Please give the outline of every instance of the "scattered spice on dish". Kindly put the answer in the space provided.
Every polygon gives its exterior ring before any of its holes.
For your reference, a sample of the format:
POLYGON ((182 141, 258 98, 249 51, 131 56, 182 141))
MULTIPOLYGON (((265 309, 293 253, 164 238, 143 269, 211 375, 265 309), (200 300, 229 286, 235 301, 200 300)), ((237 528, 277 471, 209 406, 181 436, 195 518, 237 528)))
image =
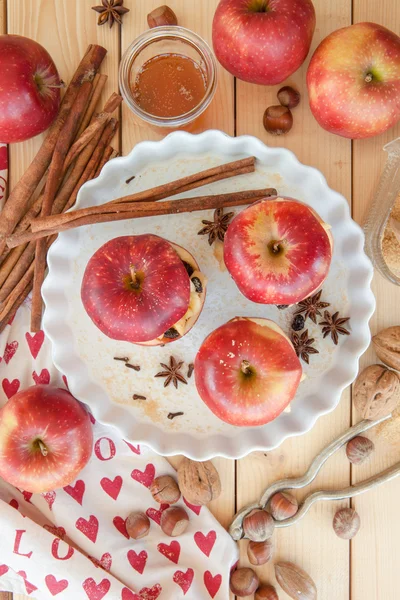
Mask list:
POLYGON ((309 365, 309 354, 319 354, 319 352, 313 345, 315 338, 309 338, 308 329, 300 335, 296 333, 292 334, 291 338, 296 354, 305 362, 309 365))
POLYGON ((134 180, 136 176, 134 175, 130 177, 124 182, 127 184, 128 184, 133 180, 134 180))
POLYGON ((130 364, 128 361, 126 364, 125 362, 125 367, 132 369, 136 371, 140 371, 141 369, 142 368, 138 365, 136 365, 130 364))
POLYGON ((191 378, 192 375, 194 370, 194 365, 195 364, 191 363, 188 365, 187 378, 191 378))
POLYGON ((339 316, 339 311, 335 312, 332 316, 328 311, 324 311, 324 320, 319 323, 322 328, 322 332, 324 338, 330 335, 335 345, 339 344, 338 343, 339 335, 350 335, 350 332, 343 325, 349 321, 349 317, 344 318, 339 316))
POLYGON ((179 372, 182 367, 185 361, 177 361, 172 355, 170 358, 169 365, 163 363, 159 363, 164 370, 156 374, 155 377, 165 377, 164 386, 165 388, 172 382, 176 389, 178 386, 178 382, 185 384, 187 384, 187 381, 184 376, 179 372))
POLYGON ((202 222, 205 226, 198 233, 198 235, 208 235, 208 239, 209 245, 212 245, 217 239, 223 242, 227 230, 231 220, 235 213, 231 212, 224 214, 223 208, 219 208, 214 211, 213 221, 206 220, 202 220, 202 222))
POLYGON ((175 418, 176 417, 184 415, 184 413, 182 412, 177 412, 173 413, 171 411, 167 416, 167 418, 171 420, 175 418))
POLYGON ((137 394, 133 394, 133 400, 146 400, 146 396, 141 395, 137 394))
POLYGON ((113 357, 114 360, 119 361, 126 363, 130 362, 128 357, 113 357))
POLYGON ((102 0, 102 5, 94 6, 93 5, 92 10, 96 11, 99 15, 97 23, 99 25, 103 25, 108 22, 111 29, 115 21, 122 26, 122 19, 123 15, 130 11, 123 6, 123 0, 102 0))
POLYGON ((320 310, 328 307, 331 303, 320 301, 322 293, 322 288, 320 291, 313 295, 298 303, 298 307, 294 314, 299 315, 304 313, 304 319, 310 318, 316 325, 317 322, 317 315, 322 316, 320 310))
POLYGON ((291 327, 294 331, 301 331, 303 328, 304 330, 305 323, 305 319, 301 314, 297 314, 294 318, 292 322, 291 327))

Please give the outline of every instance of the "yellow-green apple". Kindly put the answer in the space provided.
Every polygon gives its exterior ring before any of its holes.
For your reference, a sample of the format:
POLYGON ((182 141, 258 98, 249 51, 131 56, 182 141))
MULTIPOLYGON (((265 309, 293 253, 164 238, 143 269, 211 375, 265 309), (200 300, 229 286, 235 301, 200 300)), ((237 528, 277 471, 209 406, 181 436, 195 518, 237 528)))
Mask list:
POLYGON ((135 236, 125 236, 113 239, 106 243, 91 257, 84 273, 81 290, 81 298, 86 312, 96 326, 107 336, 114 339, 147 345, 158 345, 168 343, 179 339, 191 329, 200 315, 206 295, 206 280, 193 256, 185 249, 153 234, 144 234, 135 236))
POLYGON ((17 35, 1 35, 0 40, 0 70, 1 74, 0 95, 0 142, 17 142, 26 140, 42 132, 49 127, 57 115, 60 103, 60 79, 55 65, 50 55, 42 46, 32 39, 17 35))
POLYGON ((216 416, 228 423, 238 426, 260 426, 273 420, 287 407, 294 397, 302 376, 301 364, 290 341, 277 324, 268 319, 237 317, 212 332, 202 343, 195 360, 195 382, 200 397, 216 416))
POLYGON ((0 411, 0 475, 4 480, 20 489, 33 493, 44 493, 70 484, 87 463, 91 455, 93 446, 93 434, 89 416, 85 409, 68 391, 47 385, 35 385, 13 395, 0 411))
POLYGON ((236 77, 247 82, 265 85, 273 85, 281 82, 297 70, 304 61, 309 51, 316 23, 315 10, 311 0, 221 0, 218 6, 213 20, 212 37, 215 54, 223 67, 236 77))
POLYGON ((318 123, 329 132, 353 139, 370 137, 382 133, 394 125, 400 118, 400 37, 382 26, 374 23, 359 23, 338 30, 332 33, 322 41, 315 51, 310 63, 307 74, 307 83, 311 110, 318 123))
POLYGON ((242 211, 232 221, 225 236, 224 247, 224 258, 226 266, 242 294, 253 302, 265 304, 290 305, 298 302, 309 296, 320 287, 327 276, 331 264, 333 243, 329 227, 311 207, 295 199, 284 197, 275 197, 260 200, 242 211))

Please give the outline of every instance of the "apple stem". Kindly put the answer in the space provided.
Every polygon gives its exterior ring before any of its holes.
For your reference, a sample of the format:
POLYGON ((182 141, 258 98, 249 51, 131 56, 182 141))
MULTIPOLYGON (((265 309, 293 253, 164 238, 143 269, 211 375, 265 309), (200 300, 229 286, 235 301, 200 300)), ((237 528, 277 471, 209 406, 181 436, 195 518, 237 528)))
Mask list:
POLYGON ((279 253, 281 249, 281 245, 282 241, 280 240, 276 241, 274 241, 272 245, 272 252, 275 253, 279 253))
POLYGON ((131 281, 132 287, 135 289, 139 288, 140 284, 140 282, 138 281, 135 267, 132 264, 130 268, 131 281))
POLYGON ((372 82, 373 78, 373 75, 371 73, 367 73, 367 75, 365 77, 365 82, 368 83, 372 82))
POLYGON ((251 372, 250 366, 250 362, 247 360, 242 360, 241 365, 241 370, 245 375, 249 375, 251 372))
POLYGON ((38 440, 38 445, 42 455, 45 457, 48 455, 48 450, 45 444, 40 440, 38 440))
POLYGON ((54 84, 52 85, 48 83, 46 87, 51 88, 64 88, 66 87, 66 83, 65 82, 61 80, 59 84, 54 84))

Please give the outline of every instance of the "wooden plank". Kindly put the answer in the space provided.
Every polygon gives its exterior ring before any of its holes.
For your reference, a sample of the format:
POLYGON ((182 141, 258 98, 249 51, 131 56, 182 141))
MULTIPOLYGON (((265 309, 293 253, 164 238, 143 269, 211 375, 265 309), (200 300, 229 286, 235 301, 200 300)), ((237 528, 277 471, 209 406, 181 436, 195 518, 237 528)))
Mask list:
MULTIPOLYGON (((353 500, 353 505, 360 515, 362 526, 360 531, 351 543, 351 599, 356 600, 398 600, 400 587, 399 556, 400 522, 398 516, 398 498, 400 494, 400 479, 353 500)), ((353 141, 353 186, 354 216, 359 223, 363 223, 371 203, 387 154, 381 149, 386 143, 400 136, 400 124, 382 135, 366 140, 353 141)), ((400 324, 398 307, 400 294, 400 290, 377 273, 374 279, 373 287, 377 303, 377 309, 371 321, 371 331, 373 335, 388 326, 400 324)), ((398 34, 400 30, 400 13, 398 2, 391 0, 353 0, 354 12, 354 22, 375 22, 385 26, 398 34)), ((368 464, 352 468, 352 482, 354 483, 378 473, 399 460, 399 452, 400 426, 392 427, 392 438, 395 433, 398 441, 395 445, 389 444, 385 436, 373 434, 369 435, 376 445, 376 450, 368 464)), ((371 347, 363 357, 360 364, 361 368, 379 361, 371 347)), ((354 413, 354 423, 359 417, 354 413)))
MULTIPOLYGON (((277 104, 276 93, 281 86, 266 87, 254 86, 237 80, 237 134, 254 134, 270 146, 284 146, 293 151, 301 161, 321 170, 331 187, 351 200, 351 142, 329 134, 321 129, 312 116, 308 105, 305 78, 308 59, 300 70, 284 82, 297 88, 301 94, 301 104, 293 110, 294 127, 287 136, 273 137, 264 130, 262 122, 264 110, 270 105, 277 104)), ((332 517, 337 507, 336 503, 320 503, 315 506, 303 521, 293 527, 277 532, 274 537, 276 560, 291 560, 301 566, 313 576, 318 588, 318 597, 348 599, 349 595, 349 544, 338 539, 332 531, 332 517)), ((269 453, 252 455, 238 462, 237 477, 237 496, 238 508, 259 498, 261 492, 270 482, 283 477, 300 475, 306 470, 317 452, 337 435, 349 426, 350 416, 350 399, 347 391, 335 412, 320 419, 311 432, 304 436, 287 441, 278 449, 269 453)), ((312 46, 312 51, 324 37, 333 30, 351 23, 351 0, 314 0, 317 16, 317 25, 312 46)), ((328 462, 313 487, 326 486, 331 488, 349 484, 350 468, 342 453, 328 462)), ((274 583, 273 564, 257 568, 262 581, 274 583)), ((241 564, 247 566, 246 543, 241 543, 241 564)), ((285 600, 289 597, 279 590, 280 599, 285 600)))

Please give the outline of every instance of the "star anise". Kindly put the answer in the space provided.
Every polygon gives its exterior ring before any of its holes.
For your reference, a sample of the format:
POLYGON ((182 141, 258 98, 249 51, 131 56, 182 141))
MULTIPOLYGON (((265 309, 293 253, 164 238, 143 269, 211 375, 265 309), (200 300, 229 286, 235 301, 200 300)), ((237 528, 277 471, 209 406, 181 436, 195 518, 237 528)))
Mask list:
POLYGON ((102 0, 102 5, 93 7, 91 8, 99 14, 97 25, 102 25, 108 22, 111 29, 115 21, 121 25, 122 25, 122 16, 130 10, 122 6, 123 0, 102 0))
POLYGON ((218 239, 223 242, 227 230, 230 222, 234 215, 234 212, 230 212, 225 214, 224 215, 223 208, 217 208, 214 213, 213 221, 206 220, 202 220, 202 223, 206 226, 198 232, 198 235, 208 235, 208 241, 211 246, 217 238, 218 239))
POLYGON ((327 311, 324 311, 324 321, 320 321, 319 325, 322 326, 322 332, 324 338, 330 335, 335 345, 339 344, 338 343, 338 338, 339 334, 344 335, 350 335, 350 333, 343 325, 351 318, 343 318, 339 316, 339 312, 337 312, 332 315, 327 311))
POLYGON ((317 323, 317 315, 322 316, 320 309, 330 306, 330 303, 324 302, 319 302, 322 294, 322 289, 319 292, 313 295, 298 303, 298 308, 294 314, 296 315, 304 313, 305 319, 309 318, 315 323, 317 323))
POLYGON ((309 354, 317 354, 320 352, 312 346, 315 340, 314 338, 308 338, 308 328, 300 335, 296 333, 292 334, 291 338, 296 354, 305 362, 309 365, 309 354))
POLYGON ((179 372, 181 368, 185 361, 177 361, 172 355, 170 358, 169 365, 163 364, 165 363, 160 363, 164 370, 156 374, 155 377, 165 377, 164 386, 165 388, 172 382, 177 389, 178 387, 178 382, 185 384, 187 384, 187 381, 183 375, 179 372))

